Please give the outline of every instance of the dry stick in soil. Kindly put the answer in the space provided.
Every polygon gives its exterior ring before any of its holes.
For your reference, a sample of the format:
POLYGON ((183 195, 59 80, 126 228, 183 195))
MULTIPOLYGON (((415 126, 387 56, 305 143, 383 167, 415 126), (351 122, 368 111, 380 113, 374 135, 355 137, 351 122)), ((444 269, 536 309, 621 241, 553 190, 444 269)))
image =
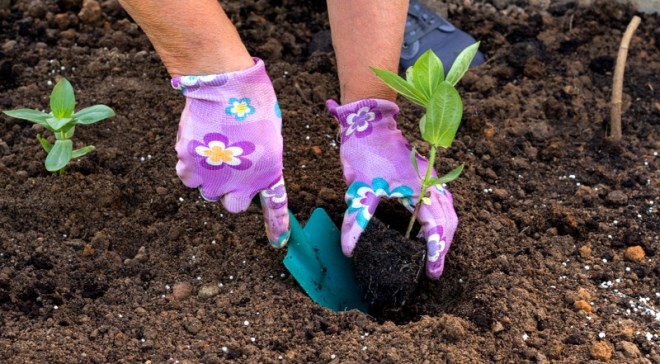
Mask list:
POLYGON ((641 20, 638 16, 634 16, 627 28, 624 34, 619 48, 613 80, 610 121, 611 135, 610 134, 611 140, 616 142, 620 141, 622 137, 621 120, 622 91, 625 67, 630 41, 641 20))

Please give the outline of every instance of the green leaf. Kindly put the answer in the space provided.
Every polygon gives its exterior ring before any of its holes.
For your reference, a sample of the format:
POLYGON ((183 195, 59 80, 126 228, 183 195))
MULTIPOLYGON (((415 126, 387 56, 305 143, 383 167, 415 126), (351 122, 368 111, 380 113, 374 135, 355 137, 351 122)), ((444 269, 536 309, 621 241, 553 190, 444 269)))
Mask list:
POLYGON ((62 133, 60 138, 58 139, 70 139, 73 137, 75 130, 75 124, 69 124, 67 127, 62 129, 61 132, 62 133))
POLYGON ((411 163, 414 169, 417 174, 417 175, 421 180, 421 176, 419 172, 417 160, 416 155, 417 157, 417 152, 415 148, 413 147, 411 151, 410 158, 411 163))
POLYGON ((46 121, 48 125, 52 128, 54 132, 60 131, 64 126, 72 120, 72 118, 65 118, 49 117, 46 121))
POLYGON ((11 117, 30 121, 41 125, 48 128, 49 126, 45 119, 49 118, 52 115, 37 110, 27 109, 17 109, 13 110, 3 111, 3 113, 11 117))
POLYGON ((52 114, 57 118, 69 118, 73 114, 75 106, 75 100, 74 91, 71 85, 67 79, 63 78, 55 85, 50 97, 50 106, 52 114))
POLYGON ((109 107, 105 105, 96 105, 89 107, 85 108, 77 112, 73 116, 74 121, 75 119, 76 124, 93 124, 104 119, 109 118, 115 116, 115 112, 109 107))
POLYGON ((375 68, 371 67, 372 71, 380 78, 390 87, 406 98, 415 103, 421 106, 425 106, 427 100, 423 100, 423 96, 412 85, 402 78, 396 74, 390 71, 375 68))
POLYGON ((432 50, 429 49, 416 61, 413 67, 413 82, 416 89, 420 92, 424 94, 425 99, 430 100, 439 83, 444 80, 444 71, 442 63, 432 50))
POLYGON ((83 156, 96 149, 95 148, 95 147, 91 145, 90 146, 86 146, 82 148, 74 150, 73 150, 72 154, 71 159, 75 159, 83 156))
POLYGON ((49 153, 52 148, 52 144, 45 138, 43 137, 39 134, 36 135, 36 136, 43 149, 47 152, 45 153, 49 153))
POLYGON ((458 82, 468 70, 471 63, 478 50, 480 42, 478 42, 464 49, 457 57, 448 73, 446 80, 448 82, 453 86, 457 84, 458 82))
POLYGON ((414 86, 413 82, 414 76, 414 71, 413 66, 411 66, 407 68, 406 73, 406 81, 410 84, 414 86))
POLYGON ((461 121, 463 108, 460 96, 454 87, 446 82, 442 82, 434 93, 428 105, 424 124, 420 125, 423 139, 435 146, 450 148, 461 121))
POLYGON ((71 159, 72 155, 72 140, 56 140, 55 144, 48 154, 45 163, 46 169, 51 172, 56 172, 66 167, 71 159))
POLYGON ((430 185, 435 185, 448 183, 454 180, 459 177, 459 176, 462 172, 464 168, 464 164, 461 164, 460 166, 454 169, 448 173, 441 177, 433 177, 429 182, 430 185))

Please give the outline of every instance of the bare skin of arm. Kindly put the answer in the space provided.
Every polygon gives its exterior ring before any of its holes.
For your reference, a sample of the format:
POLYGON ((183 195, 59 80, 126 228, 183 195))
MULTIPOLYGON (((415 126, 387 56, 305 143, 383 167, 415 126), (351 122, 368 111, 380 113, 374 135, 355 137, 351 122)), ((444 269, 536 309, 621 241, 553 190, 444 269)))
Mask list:
POLYGON ((245 69, 255 65, 236 30, 217 0, 199 0, 193 1, 171 0, 120 0, 120 3, 143 30, 149 38, 171 76, 217 74, 245 69))
POLYGON ((336 55, 341 96, 341 103, 345 104, 365 98, 379 98, 394 101, 396 97, 396 93, 383 83, 368 67, 371 66, 397 72, 407 13, 408 0, 327 0, 328 10, 334 48, 336 55))
MULTIPOLYGON (((254 63, 232 23, 216 0, 198 0, 194 2, 177 0, 120 0, 121 4, 146 33, 171 76, 215 74, 241 70, 251 67, 254 63)), ((369 68, 369 65, 397 72, 406 18, 408 0, 328 0, 328 9, 333 41, 337 60, 342 104, 366 98, 396 99, 396 93, 379 80, 369 68)))

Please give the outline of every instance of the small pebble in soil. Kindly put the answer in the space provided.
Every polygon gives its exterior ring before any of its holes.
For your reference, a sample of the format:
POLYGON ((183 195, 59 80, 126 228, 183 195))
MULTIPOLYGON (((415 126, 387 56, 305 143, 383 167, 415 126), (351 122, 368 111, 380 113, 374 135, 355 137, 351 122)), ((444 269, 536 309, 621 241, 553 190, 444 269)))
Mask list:
POLYGON ((599 360, 609 360, 612 355, 612 349, 610 345, 604 341, 596 341, 592 346, 590 352, 592 358, 599 360))
POLYGON ((248 320, 245 320, 243 323, 244 326, 249 326, 249 324, 250 324, 248 320))
POLYGON ((622 191, 620 190, 616 190, 611 192, 606 196, 606 200, 610 203, 617 205, 623 205, 627 204, 628 200, 628 196, 622 191))
POLYGON ((591 247, 587 245, 584 245, 579 248, 579 253, 582 258, 586 258, 590 257, 592 253, 592 249, 591 247))
POLYGON ((173 289, 173 297, 177 300, 183 300, 187 298, 191 295, 192 291, 192 288, 190 284, 186 282, 178 282, 174 284, 173 289))
POLYGON ((491 329, 493 333, 498 333, 505 330, 503 324, 498 321, 495 321, 493 324, 491 329))
POLYGON ((212 284, 206 284, 208 285, 203 285, 200 289, 197 295, 201 298, 210 298, 215 296, 219 294, 219 289, 218 285, 212 284))
POLYGON ((624 254, 625 259, 626 259, 633 262, 638 262, 638 263, 643 261, 645 257, 645 252, 641 246, 637 245, 638 246, 632 246, 627 248, 624 254))
POLYGON ((592 312, 592 307, 587 301, 583 300, 579 300, 574 302, 574 308, 580 311, 582 311, 590 313, 592 312))
POLYGON ((642 355, 639 349, 634 343, 627 341, 622 341, 617 344, 617 350, 621 351, 625 357, 632 359, 640 358, 642 355))

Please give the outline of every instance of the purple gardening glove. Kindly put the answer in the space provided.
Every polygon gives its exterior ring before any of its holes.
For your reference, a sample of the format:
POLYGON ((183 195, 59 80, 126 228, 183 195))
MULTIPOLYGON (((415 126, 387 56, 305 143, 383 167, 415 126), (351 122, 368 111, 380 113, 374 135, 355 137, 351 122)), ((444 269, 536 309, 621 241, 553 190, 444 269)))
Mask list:
POLYGON ((255 58, 255 66, 245 70, 215 75, 175 77, 171 82, 173 87, 180 90, 186 97, 186 104, 181 116, 176 145, 178 160, 176 168, 177 174, 187 187, 199 189, 203 197, 208 200, 219 200, 228 211, 234 213, 246 210, 256 194, 260 192, 261 204, 264 213, 267 237, 272 245, 279 248, 285 246, 290 236, 287 199, 282 172, 283 166, 283 140, 281 134, 281 113, 272 84, 266 72, 263 61, 255 58))
MULTIPOLYGON (((412 148, 403 135, 397 128, 395 119, 399 111, 396 104, 387 100, 373 99, 367 99, 340 106, 332 99, 326 103, 331 114, 339 121, 341 129, 341 140, 340 157, 348 190, 345 196, 348 208, 345 214, 342 229, 342 249, 345 255, 351 256, 358 240, 374 213, 381 198, 397 198, 409 211, 413 210, 421 189, 421 181, 410 162, 410 155, 412 148)), ((444 258, 450 246, 457 227, 458 221, 453 205, 453 198, 449 191, 440 187, 430 187, 430 204, 423 204, 419 210, 418 217, 427 245, 426 273, 430 279, 439 279, 444 267, 444 258)), ((417 156, 420 173, 426 170, 428 163, 426 159, 417 156)))

